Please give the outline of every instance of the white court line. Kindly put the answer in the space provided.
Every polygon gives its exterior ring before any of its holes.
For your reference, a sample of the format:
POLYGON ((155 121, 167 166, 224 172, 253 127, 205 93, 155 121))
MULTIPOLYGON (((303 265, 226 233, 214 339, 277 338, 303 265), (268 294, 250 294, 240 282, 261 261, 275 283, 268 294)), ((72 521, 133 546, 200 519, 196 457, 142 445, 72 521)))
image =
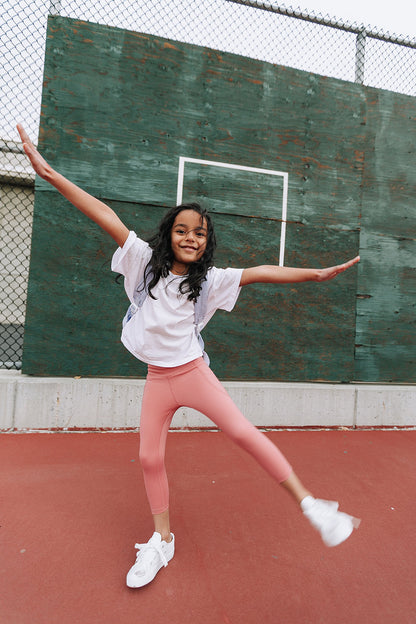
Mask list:
POLYGON ((177 197, 176 201, 177 205, 182 204, 185 163, 190 163, 206 165, 263 174, 279 176, 283 178, 283 195, 282 202, 281 225, 281 232, 279 256, 279 266, 284 266, 284 260, 285 243, 286 231, 287 210, 288 190, 288 173, 279 171, 252 167, 227 163, 191 158, 180 156, 179 159, 177 197))

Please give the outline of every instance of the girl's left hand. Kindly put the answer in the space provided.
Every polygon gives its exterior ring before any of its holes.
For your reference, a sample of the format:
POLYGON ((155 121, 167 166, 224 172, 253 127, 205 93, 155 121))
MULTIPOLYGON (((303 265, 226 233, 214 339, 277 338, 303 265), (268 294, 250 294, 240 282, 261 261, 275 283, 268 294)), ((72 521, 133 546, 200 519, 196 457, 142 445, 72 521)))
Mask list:
POLYGON ((318 270, 318 277, 316 281, 321 282, 330 280, 334 278, 341 273, 345 271, 360 261, 360 256, 356 256, 356 257, 342 264, 318 270))

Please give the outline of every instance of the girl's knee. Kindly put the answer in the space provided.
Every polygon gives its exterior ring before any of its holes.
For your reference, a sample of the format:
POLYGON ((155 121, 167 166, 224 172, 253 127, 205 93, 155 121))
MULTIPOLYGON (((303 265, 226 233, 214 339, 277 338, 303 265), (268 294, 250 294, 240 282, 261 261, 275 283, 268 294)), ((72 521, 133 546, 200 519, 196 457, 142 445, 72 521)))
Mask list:
POLYGON ((147 451, 140 448, 139 457, 140 462, 143 472, 157 472, 164 469, 164 457, 157 452, 147 451))

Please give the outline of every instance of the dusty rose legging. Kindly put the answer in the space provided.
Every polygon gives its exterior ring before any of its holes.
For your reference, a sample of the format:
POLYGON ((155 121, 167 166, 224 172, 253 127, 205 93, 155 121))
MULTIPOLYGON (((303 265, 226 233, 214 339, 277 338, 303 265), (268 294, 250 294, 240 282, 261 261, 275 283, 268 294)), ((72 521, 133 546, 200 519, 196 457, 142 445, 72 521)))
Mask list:
POLYGON ((201 357, 181 366, 170 368, 164 368, 149 365, 143 398, 140 425, 140 459, 143 471, 146 490, 152 514, 159 514, 168 509, 169 503, 168 483, 164 461, 167 434, 173 415, 177 409, 184 406, 196 409, 208 417, 235 442, 251 454, 268 473, 279 483, 286 480, 292 472, 291 466, 276 446, 244 417, 214 374, 201 357))

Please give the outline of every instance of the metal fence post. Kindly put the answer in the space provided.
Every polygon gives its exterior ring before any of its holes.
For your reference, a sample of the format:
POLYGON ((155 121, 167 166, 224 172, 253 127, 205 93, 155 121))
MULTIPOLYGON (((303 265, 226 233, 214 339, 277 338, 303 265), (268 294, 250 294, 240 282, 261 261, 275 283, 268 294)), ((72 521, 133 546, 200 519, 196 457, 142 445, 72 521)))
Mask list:
POLYGON ((365 52, 366 38, 367 34, 365 28, 357 34, 356 39, 356 44, 355 67, 355 82, 360 84, 364 84, 365 64, 365 52))

